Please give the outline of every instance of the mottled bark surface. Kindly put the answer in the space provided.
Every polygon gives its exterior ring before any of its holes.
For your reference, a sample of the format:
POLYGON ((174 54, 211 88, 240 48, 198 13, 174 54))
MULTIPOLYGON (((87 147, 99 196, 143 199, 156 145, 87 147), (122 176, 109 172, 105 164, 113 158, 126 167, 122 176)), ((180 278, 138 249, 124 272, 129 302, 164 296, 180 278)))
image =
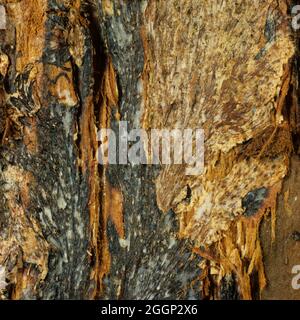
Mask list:
POLYGON ((232 1, 88 0, 0 0, 5 9, 6 25, 0 32, 0 133, 1 145, 0 168, 0 267, 4 267, 7 284, 1 293, 3 299, 226 299, 277 298, 298 298, 300 293, 291 289, 291 266, 297 264, 297 225, 299 166, 298 46, 297 35, 291 30, 290 1, 232 1), (128 122, 128 128, 163 129, 203 128, 205 133, 205 170, 201 176, 186 176, 184 165, 99 165, 97 131, 108 127, 117 132, 120 120, 128 122), (282 275, 279 281, 275 274, 279 263, 282 275))

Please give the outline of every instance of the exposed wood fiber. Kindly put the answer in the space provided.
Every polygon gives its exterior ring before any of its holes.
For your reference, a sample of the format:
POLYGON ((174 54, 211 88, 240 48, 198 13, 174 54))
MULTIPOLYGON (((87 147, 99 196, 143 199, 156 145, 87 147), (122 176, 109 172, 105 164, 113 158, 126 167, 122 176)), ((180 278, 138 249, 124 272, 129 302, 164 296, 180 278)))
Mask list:
MULTIPOLYGON (((199 177, 185 176, 182 167, 173 165, 163 167, 156 181, 157 202, 161 210, 166 212, 172 208, 180 217, 180 236, 194 240, 196 245, 215 250, 218 257, 217 267, 210 265, 210 273, 217 277, 218 287, 225 276, 234 273, 240 288, 240 296, 245 299, 252 298, 250 278, 254 272, 258 272, 260 290, 266 285, 264 274, 258 232, 261 218, 268 210, 271 199, 273 230, 275 230, 275 204, 279 185, 288 172, 289 156, 293 147, 289 121, 283 112, 291 82, 295 43, 290 30, 287 1, 221 1, 217 2, 203 1, 149 1, 145 13, 145 25, 143 31, 145 52, 144 85, 144 110, 142 122, 145 129, 158 128, 203 128, 205 132, 205 173, 199 177), (248 221, 243 215, 247 209, 242 207, 242 199, 258 188, 265 188, 268 192, 259 213, 248 221), (244 243, 235 240, 241 237, 250 238, 244 243), (246 259, 252 259, 250 265, 245 267, 246 259), (186 202, 188 189, 191 195, 186 202)), ((202 257, 208 257, 204 250, 202 257)))
MULTIPOLYGON (((145 94, 143 124, 145 128, 159 127, 176 128, 205 128, 205 174, 197 178, 184 176, 184 170, 175 166, 170 166, 163 169, 156 183, 158 205, 165 212, 172 208, 182 216, 182 235, 188 236, 202 244, 210 244, 220 238, 222 231, 226 231, 235 217, 243 213, 241 199, 250 191, 263 186, 269 188, 284 177, 287 171, 287 163, 284 150, 270 159, 262 146, 263 153, 256 158, 254 149, 246 158, 240 151, 243 143, 251 143, 267 129, 287 125, 281 113, 289 82, 290 62, 294 52, 294 46, 289 29, 286 4, 283 0, 278 7, 273 1, 256 1, 206 3, 206 1, 150 1, 146 10, 145 27, 146 66, 144 76, 145 94), (183 200, 186 196, 186 185, 192 188, 192 199, 188 205, 183 200), (275 24, 271 30, 266 34, 267 24, 275 24), (170 30, 174 30, 174 36, 170 38, 170 30)), ((270 142, 266 136, 266 148, 270 149, 270 142)), ((285 144, 288 148, 291 139, 286 139, 285 144)))
MULTIPOLYGON (((282 199, 281 187, 284 179, 289 174, 291 154, 299 152, 298 70, 295 55, 297 43, 290 29, 289 0, 241 0, 237 1, 185 0, 0 0, 5 9, 7 27, 0 30, 0 294, 2 299, 189 299, 210 298, 251 299, 260 297, 269 279, 264 267, 263 252, 267 243, 261 243, 259 227, 270 219, 269 238, 263 233, 263 239, 273 245, 277 243, 276 210, 277 198, 282 199), (133 165, 99 165, 97 130, 110 127, 117 133, 120 119, 128 122, 128 129, 142 127, 146 129, 205 129, 205 169, 201 176, 186 176, 184 165, 155 166, 133 165)), ((285 182, 284 187, 285 210, 292 218, 295 209, 285 182)), ((270 264, 271 258, 267 257, 267 268, 274 279, 270 264)), ((293 238, 299 237, 294 229, 293 238)))

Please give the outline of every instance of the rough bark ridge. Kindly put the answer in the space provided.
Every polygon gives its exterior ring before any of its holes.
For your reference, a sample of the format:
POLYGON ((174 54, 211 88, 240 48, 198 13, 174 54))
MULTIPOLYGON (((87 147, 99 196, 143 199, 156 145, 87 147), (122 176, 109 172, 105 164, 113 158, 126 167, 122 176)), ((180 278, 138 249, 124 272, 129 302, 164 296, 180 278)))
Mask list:
MULTIPOLYGON (((0 31, 0 131, 1 145, 0 168, 0 266, 5 268, 7 285, 1 296, 12 299, 113 298, 179 299, 198 298, 245 299, 258 298, 268 279, 265 274, 259 230, 261 222, 271 213, 272 235, 262 234, 267 265, 272 279, 269 244, 275 241, 277 196, 288 173, 291 154, 297 160, 299 131, 297 42, 290 29, 290 1, 267 1, 118 0, 0 0, 6 11, 6 29, 0 31), (112 128, 117 133, 120 119, 128 122, 128 128, 205 129, 205 170, 202 176, 185 176, 185 166, 99 165, 97 131, 101 128, 112 128)), ((291 166, 291 177, 298 177, 291 166)))
POLYGON ((65 1, 7 1, 6 6, 8 22, 7 29, 3 31, 2 54, 8 57, 7 73, 2 74, 3 111, 5 122, 2 127, 1 166, 1 265, 5 265, 9 284, 7 295, 12 298, 85 298, 89 287, 91 263, 89 258, 90 238, 89 215, 93 214, 91 203, 92 192, 95 182, 91 182, 95 174, 92 134, 94 134, 93 121, 93 52, 88 25, 79 13, 79 7, 67 5, 65 1))

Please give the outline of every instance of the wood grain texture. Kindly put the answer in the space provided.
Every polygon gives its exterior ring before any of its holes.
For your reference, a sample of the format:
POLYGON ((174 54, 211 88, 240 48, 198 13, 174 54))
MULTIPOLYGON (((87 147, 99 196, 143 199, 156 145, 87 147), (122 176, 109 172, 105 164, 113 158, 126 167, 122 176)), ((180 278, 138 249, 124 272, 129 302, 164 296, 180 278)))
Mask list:
MULTIPOLYGON (((5 9, 6 28, 0 30, 0 241, 1 299, 253 299, 272 296, 273 284, 263 293, 269 281, 276 282, 272 262, 272 251, 267 250, 285 228, 282 219, 282 195, 296 179, 295 166, 299 151, 298 58, 298 39, 290 28, 291 1, 283 0, 246 1, 170 0, 0 0, 5 9), (203 175, 191 176, 185 175, 185 165, 99 165, 97 130, 111 127, 117 134, 120 120, 128 122, 128 128, 161 129, 205 129, 205 166, 203 175), (265 225, 269 216, 269 233, 260 231, 261 224, 265 225), (276 225, 278 198, 280 230, 276 225), (292 156, 294 165, 290 166, 292 156)), ((290 215, 295 215, 296 207, 292 207, 290 215)))

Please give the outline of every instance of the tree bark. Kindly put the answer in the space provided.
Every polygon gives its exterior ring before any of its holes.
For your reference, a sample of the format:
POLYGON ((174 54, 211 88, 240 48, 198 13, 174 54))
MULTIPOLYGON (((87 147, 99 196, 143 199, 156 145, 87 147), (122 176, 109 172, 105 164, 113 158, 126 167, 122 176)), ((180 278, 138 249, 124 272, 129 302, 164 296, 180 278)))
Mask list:
POLYGON ((291 0, 250 1, 138 0, 0 0, 6 23, 0 34, 0 136, 1 140, 0 177, 0 272, 4 273, 5 286, 0 287, 2 299, 246 299, 299 298, 299 293, 291 287, 292 267, 297 264, 299 218, 297 218, 299 173, 298 41, 296 32, 291 29, 291 0), (202 175, 186 175, 186 165, 100 165, 98 131, 107 127, 118 133, 120 121, 127 121, 128 129, 141 128, 149 132, 153 129, 204 129, 205 165, 202 175), (281 277, 276 277, 279 264, 281 277))

